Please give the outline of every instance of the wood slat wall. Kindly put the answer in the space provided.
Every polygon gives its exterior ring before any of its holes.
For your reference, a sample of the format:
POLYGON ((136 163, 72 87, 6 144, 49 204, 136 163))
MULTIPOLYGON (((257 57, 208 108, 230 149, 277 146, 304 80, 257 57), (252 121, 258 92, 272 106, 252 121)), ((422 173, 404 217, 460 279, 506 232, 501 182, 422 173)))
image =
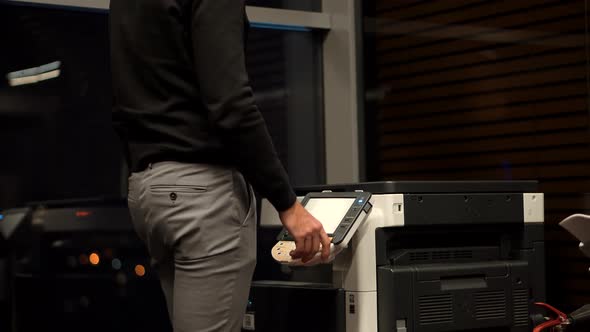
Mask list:
POLYGON ((375 87, 381 93, 375 106, 374 120, 377 146, 375 156, 377 168, 371 179, 412 180, 443 180, 540 179, 540 190, 546 194, 546 241, 549 301, 557 306, 570 309, 590 302, 590 258, 584 258, 577 249, 577 242, 556 224, 571 213, 590 213, 590 136, 588 98, 588 55, 586 41, 586 1, 528 0, 506 1, 456 0, 426 1, 403 1, 375 0, 373 11, 375 15, 367 32, 374 40, 373 58, 375 69, 375 87))

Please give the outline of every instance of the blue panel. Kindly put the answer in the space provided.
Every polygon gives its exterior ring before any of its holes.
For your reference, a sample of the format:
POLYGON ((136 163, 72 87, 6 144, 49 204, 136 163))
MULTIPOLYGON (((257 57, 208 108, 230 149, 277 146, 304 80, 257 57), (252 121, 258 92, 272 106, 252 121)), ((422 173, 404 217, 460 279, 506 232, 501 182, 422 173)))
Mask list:
POLYGON ((262 23, 251 23, 251 27, 254 28, 269 29, 287 31, 291 31, 308 32, 313 31, 309 28, 300 26, 282 25, 278 24, 262 23))

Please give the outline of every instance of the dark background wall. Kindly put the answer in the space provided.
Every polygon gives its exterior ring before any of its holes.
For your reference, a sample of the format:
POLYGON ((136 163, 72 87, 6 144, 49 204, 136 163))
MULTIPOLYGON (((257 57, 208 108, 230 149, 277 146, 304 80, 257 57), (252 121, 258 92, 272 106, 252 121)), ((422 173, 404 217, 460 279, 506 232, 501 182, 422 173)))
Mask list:
POLYGON ((107 16, 94 13, 57 10, 35 7, 12 6, 0 3, 0 108, 0 151, 2 158, 0 165, 0 208, 22 204, 26 201, 105 196, 119 196, 122 164, 119 143, 110 125, 110 114, 111 100, 107 16), (61 74, 59 78, 28 85, 9 87, 6 73, 44 65, 55 61, 62 61, 61 74))
POLYGON ((489 180, 535 179, 540 181, 540 191, 545 193, 548 284, 549 301, 563 308, 572 308, 590 302, 590 259, 584 258, 577 249, 577 242, 556 224, 572 213, 590 213, 590 171, 588 87, 587 1, 479 1, 475 0, 411 1, 365 1, 365 22, 368 146, 369 177, 373 180, 385 179, 406 180, 489 180))

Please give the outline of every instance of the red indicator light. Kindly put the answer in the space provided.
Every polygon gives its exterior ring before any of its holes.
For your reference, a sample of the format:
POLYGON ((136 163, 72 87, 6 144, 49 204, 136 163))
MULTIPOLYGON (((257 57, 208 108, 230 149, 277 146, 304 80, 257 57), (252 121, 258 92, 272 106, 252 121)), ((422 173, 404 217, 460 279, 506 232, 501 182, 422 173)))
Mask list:
POLYGON ((89 211, 78 211, 75 213, 76 217, 87 217, 91 215, 91 212, 89 211))

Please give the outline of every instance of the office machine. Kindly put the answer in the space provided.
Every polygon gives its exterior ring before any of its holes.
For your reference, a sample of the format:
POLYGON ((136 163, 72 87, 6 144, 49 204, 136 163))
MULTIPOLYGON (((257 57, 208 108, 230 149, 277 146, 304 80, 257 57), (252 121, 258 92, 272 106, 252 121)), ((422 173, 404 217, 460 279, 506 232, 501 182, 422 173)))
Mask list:
MULTIPOLYGON (((537 192, 537 183, 533 181, 470 181, 466 182, 386 182, 315 186, 297 189, 298 196, 304 202, 314 195, 351 195, 363 193, 369 198, 370 209, 366 209, 366 218, 357 218, 355 228, 347 225, 349 241, 330 264, 304 266, 275 260, 273 250, 282 241, 288 241, 277 214, 267 202, 262 202, 259 238, 258 265, 244 322, 244 331, 267 331, 282 332, 301 331, 380 332, 430 332, 459 331, 482 332, 523 332, 531 330, 530 314, 535 310, 534 302, 545 301, 543 224, 544 220, 544 195, 537 192)), ((351 211, 352 205, 341 208, 347 212, 330 207, 339 218, 351 211)))
POLYGON ((12 324, 12 307, 11 303, 13 298, 12 294, 13 290, 11 279, 12 272, 11 268, 12 258, 18 245, 17 239, 19 235, 25 231, 26 221, 29 217, 31 212, 30 208, 21 208, 19 209, 14 209, 0 210, 0 331, 10 331, 12 324))
POLYGON ((144 246, 133 229, 125 201, 91 201, 37 203, 33 206, 25 236, 27 245, 14 254, 12 271, 14 326, 13 331, 24 332, 45 330, 54 331, 171 331, 166 306, 155 271, 151 267, 149 257, 144 246))

